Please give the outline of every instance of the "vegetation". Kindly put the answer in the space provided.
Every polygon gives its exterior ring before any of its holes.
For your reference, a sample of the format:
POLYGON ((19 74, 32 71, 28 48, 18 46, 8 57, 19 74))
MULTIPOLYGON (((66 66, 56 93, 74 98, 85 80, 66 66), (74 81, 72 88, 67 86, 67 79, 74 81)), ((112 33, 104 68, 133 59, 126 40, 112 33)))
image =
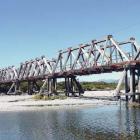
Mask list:
MULTIPOLYGON (((85 91, 88 90, 90 91, 95 90, 112 90, 116 88, 117 84, 118 83, 113 82, 115 83, 111 82, 113 83, 101 82, 80 82, 82 87, 85 91)), ((21 82, 20 85, 20 91, 23 93, 27 93, 28 91, 28 82, 21 82)), ((64 92, 66 91, 65 86, 64 80, 63 82, 58 82, 57 85, 57 89, 58 93, 60 92, 64 92)), ((4 93, 8 92, 8 91, 10 88, 11 84, 6 84, 8 85, 2 84, 0 86, 0 90, 4 93)), ((37 90, 38 92, 40 88, 43 84, 44 83, 40 80, 41 81, 37 81, 36 85, 37 85, 36 89, 35 87, 33 93, 36 93, 37 90)), ((122 88, 124 88, 124 84, 122 84, 122 88)), ((46 84, 45 90, 47 90, 47 86, 46 84)), ((77 91, 77 88, 75 84, 75 88, 77 91)), ((14 88, 13 91, 14 93, 14 88)), ((42 98, 41 96, 40 98, 42 98)))
MULTIPOLYGON (((97 90, 112 90, 116 88, 117 84, 118 83, 113 82, 115 83, 100 82, 81 82, 81 85, 84 90, 90 90, 88 91, 97 90)), ((28 87, 28 82, 22 82, 20 85, 20 89, 23 93, 27 93, 28 87)), ((58 82, 57 85, 57 91, 62 92, 66 91, 65 90, 65 85, 64 81, 62 82, 58 82)), ((0 86, 1 91, 6 92, 8 91, 11 85, 9 84, 8 86, 3 84, 1 85, 0 86)), ((43 84, 43 82, 41 81, 37 81, 38 88, 39 86, 40 88, 43 84)), ((38 89, 34 89, 37 91, 39 91, 39 87, 38 89)), ((122 85, 122 89, 124 86, 125 85, 122 85)))
POLYGON ((100 82, 82 82, 81 84, 84 90, 90 90, 88 91, 95 90, 111 90, 116 88, 117 84, 116 83, 112 83, 100 82))
POLYGON ((59 95, 53 96, 44 95, 40 94, 36 94, 38 95, 34 95, 33 98, 33 99, 38 100, 50 100, 61 99, 62 100, 67 98, 67 96, 59 96, 61 95, 57 96, 59 95))
MULTIPOLYGON (((97 90, 112 90, 116 88, 117 84, 118 83, 114 83, 100 82, 81 82, 81 85, 84 90, 90 90, 88 91, 97 90)), ((57 89, 63 91, 64 91, 65 86, 64 88, 64 82, 59 82, 57 86, 57 89)))

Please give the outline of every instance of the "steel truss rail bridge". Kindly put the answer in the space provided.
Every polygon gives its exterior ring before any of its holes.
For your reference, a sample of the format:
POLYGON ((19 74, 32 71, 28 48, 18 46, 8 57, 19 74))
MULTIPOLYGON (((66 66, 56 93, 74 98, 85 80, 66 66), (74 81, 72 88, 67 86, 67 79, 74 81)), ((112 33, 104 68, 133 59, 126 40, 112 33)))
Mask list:
MULTIPOLYGON (((57 89, 57 78, 65 78, 65 89, 66 95, 71 95, 69 94, 75 95, 76 91, 80 94, 84 92, 79 82, 76 78, 76 76, 105 73, 110 73, 114 71, 117 72, 122 71, 122 75, 114 92, 116 96, 120 96, 123 94, 126 96, 127 101, 130 97, 134 101, 138 98, 140 102, 140 47, 137 43, 134 37, 132 37, 126 41, 120 42, 118 40, 114 39, 112 35, 108 35, 101 40, 93 40, 86 44, 81 44, 77 47, 73 48, 69 48, 66 50, 61 50, 56 58, 50 60, 44 56, 19 64, 21 65, 17 68, 13 66, 1 69, 0 70, 0 85, 11 86, 7 92, 8 95, 12 92, 17 93, 20 89, 20 84, 24 81, 28 81, 28 93, 31 94, 38 86, 39 93, 43 93, 46 88, 48 94, 56 93, 57 89), (40 88, 36 82, 39 80, 43 80, 43 84, 40 88), (125 92, 121 94, 121 86, 124 82, 125 88, 125 92)), ((0 91, 3 92, 3 90, 1 87, 0 91)))

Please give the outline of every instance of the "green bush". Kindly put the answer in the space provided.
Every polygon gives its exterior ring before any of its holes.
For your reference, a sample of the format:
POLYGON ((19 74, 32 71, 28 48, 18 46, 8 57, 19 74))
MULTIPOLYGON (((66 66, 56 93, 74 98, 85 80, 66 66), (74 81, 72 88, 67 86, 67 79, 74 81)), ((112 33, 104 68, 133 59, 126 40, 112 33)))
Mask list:
POLYGON ((88 91, 93 90, 98 90, 103 89, 101 90, 105 89, 103 90, 107 89, 110 89, 111 90, 116 88, 117 84, 116 83, 112 83, 100 82, 81 82, 81 84, 84 90, 90 90, 88 91))

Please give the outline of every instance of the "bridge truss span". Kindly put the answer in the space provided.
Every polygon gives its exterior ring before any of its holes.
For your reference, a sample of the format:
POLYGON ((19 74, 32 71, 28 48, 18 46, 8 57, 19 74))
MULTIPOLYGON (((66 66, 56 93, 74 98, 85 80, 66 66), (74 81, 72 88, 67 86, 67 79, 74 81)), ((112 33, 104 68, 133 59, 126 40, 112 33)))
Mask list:
MULTIPOLYGON (((55 83, 57 78, 65 78, 65 88, 71 80, 71 84, 75 82, 80 92, 83 92, 82 88, 76 79, 76 76, 81 75, 97 74, 104 73, 110 73, 114 71, 127 71, 131 71, 133 73, 131 69, 135 67, 135 71, 139 71, 140 57, 139 58, 140 52, 140 47, 134 37, 132 37, 126 41, 120 42, 118 40, 114 39, 112 35, 108 35, 100 40, 93 40, 86 44, 81 44, 74 48, 68 48, 65 50, 60 50, 57 56, 51 60, 43 56, 39 58, 22 63, 17 68, 13 66, 1 69, 0 70, 0 84, 11 84, 11 88, 9 89, 8 93, 10 93, 13 87, 20 87, 16 85, 21 82, 26 81, 34 83, 38 80, 44 80, 44 83, 40 89, 40 93, 43 92, 43 88, 48 84, 49 88, 51 89, 50 92, 52 92, 52 84, 55 90, 55 83)), ((126 73, 124 72, 124 74, 119 81, 118 85, 115 91, 116 95, 119 95, 120 90, 120 86, 123 82, 125 78, 126 73)), ((69 92, 68 87, 65 91, 69 92)), ((69 88, 72 89, 72 86, 69 88)))

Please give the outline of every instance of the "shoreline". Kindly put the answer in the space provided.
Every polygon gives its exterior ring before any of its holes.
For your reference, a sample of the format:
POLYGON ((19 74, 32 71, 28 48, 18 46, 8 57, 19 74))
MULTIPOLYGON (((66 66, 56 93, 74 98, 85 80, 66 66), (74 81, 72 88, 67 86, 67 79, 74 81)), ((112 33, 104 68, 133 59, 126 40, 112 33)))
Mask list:
POLYGON ((37 100, 33 99, 33 95, 8 95, 0 96, 0 112, 15 111, 25 111, 43 109, 54 108, 59 107, 57 108, 64 107, 69 107, 90 106, 97 107, 95 106, 112 105, 116 105, 120 103, 117 101, 112 101, 100 99, 95 99, 91 97, 97 97, 98 94, 100 98, 101 96, 102 95, 103 95, 107 97, 112 97, 112 94, 106 94, 106 91, 102 92, 103 91, 97 92, 96 91, 92 92, 86 91, 84 96, 85 98, 75 97, 68 97, 65 99, 46 100, 37 100), (87 99, 86 97, 88 97, 87 99), (101 92, 101 95, 100 94, 101 92))

